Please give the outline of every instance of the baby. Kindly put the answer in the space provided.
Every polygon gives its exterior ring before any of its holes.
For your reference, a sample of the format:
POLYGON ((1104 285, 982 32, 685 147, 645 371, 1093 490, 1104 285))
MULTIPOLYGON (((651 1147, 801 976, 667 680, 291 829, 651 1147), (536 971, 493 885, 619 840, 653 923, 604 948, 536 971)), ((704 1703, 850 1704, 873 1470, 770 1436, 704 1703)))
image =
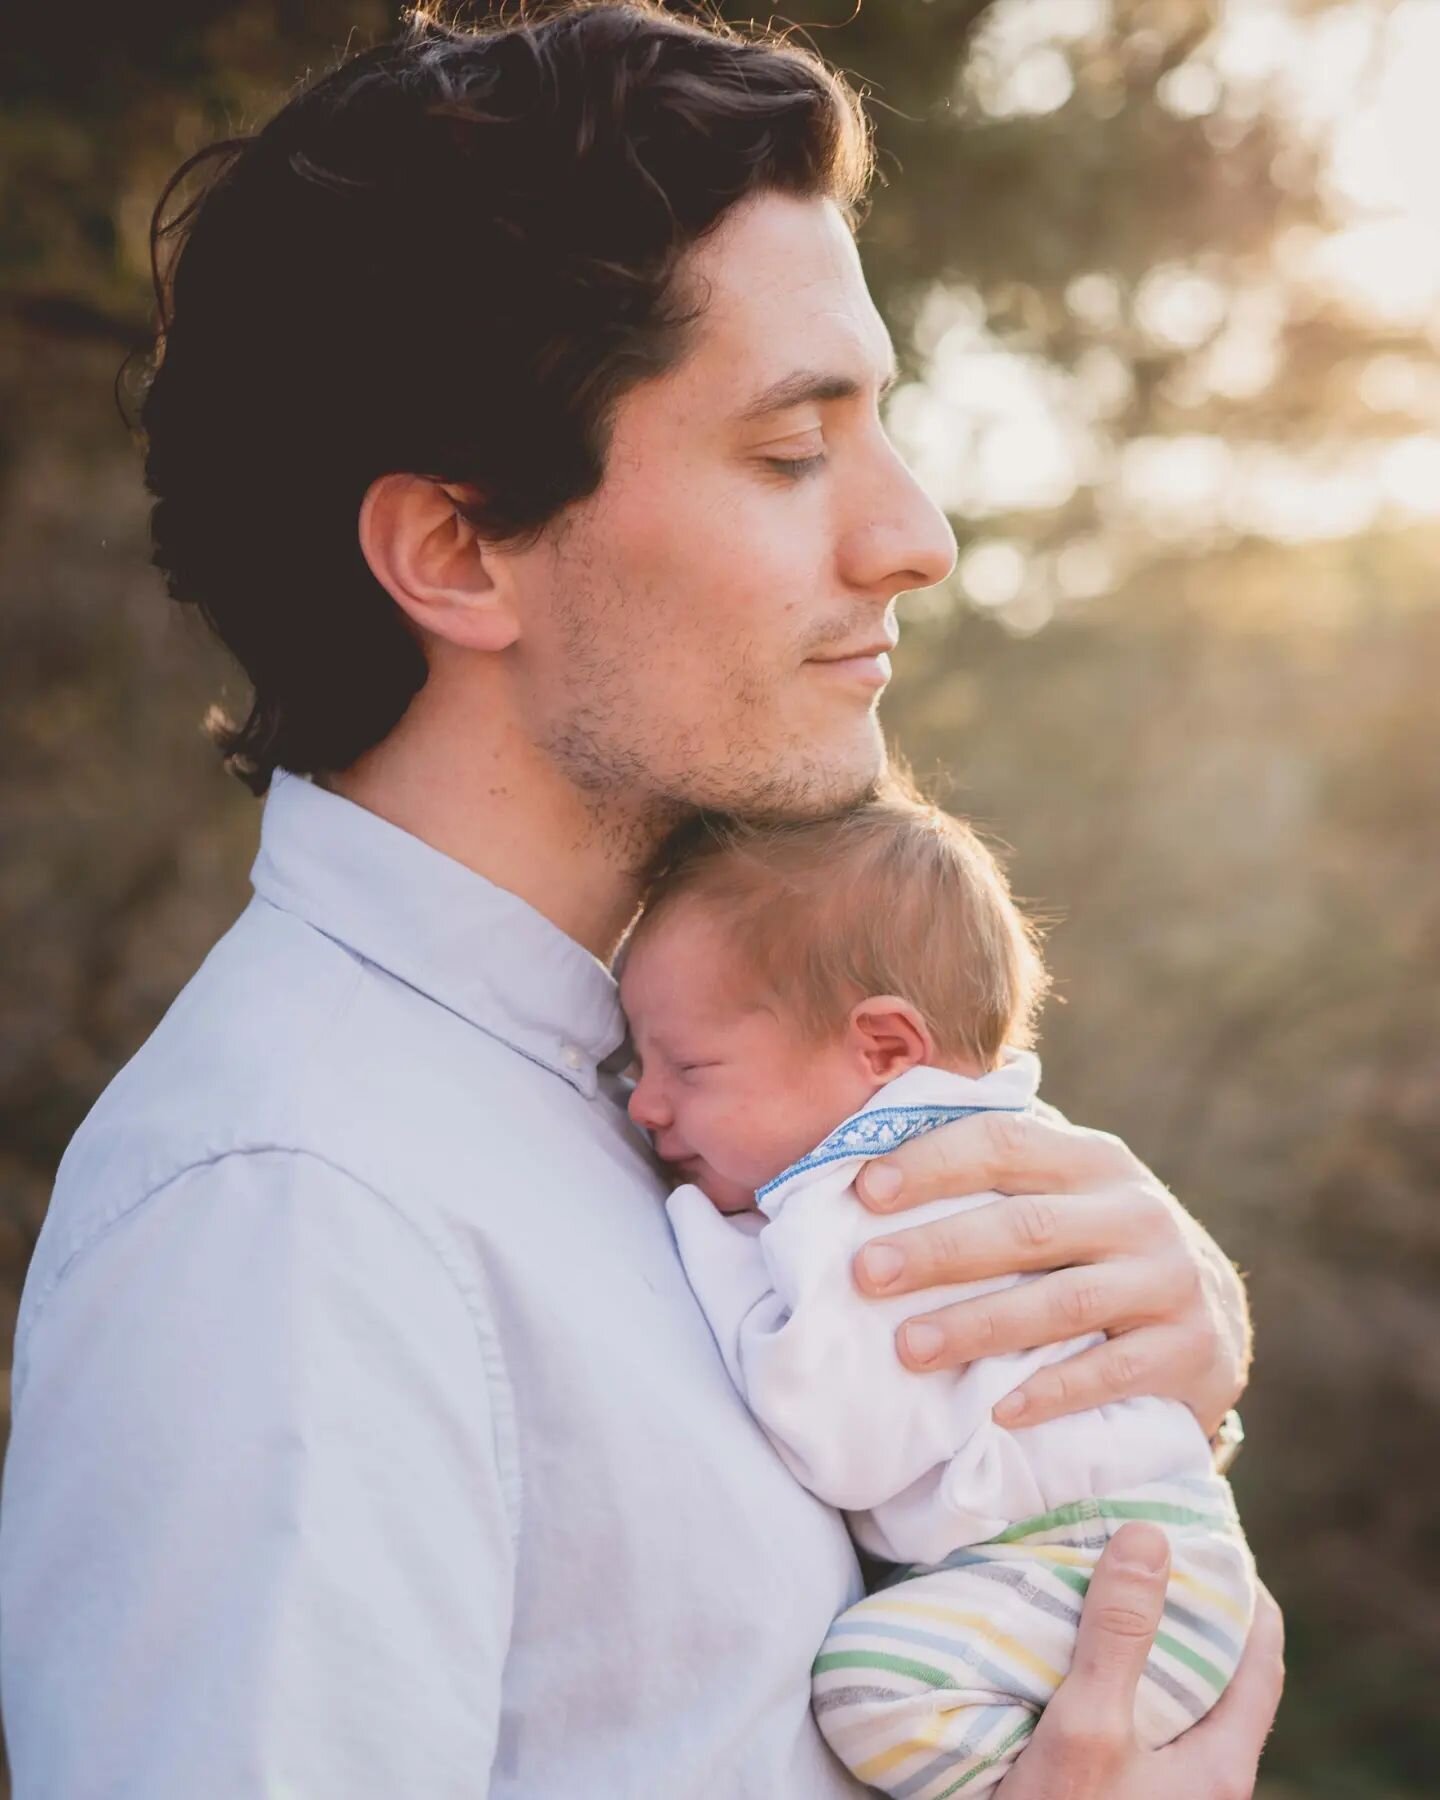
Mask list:
MULTIPOLYGON (((784 1461, 813 1494, 846 1512, 857 1543, 892 1566, 878 1589, 836 1619, 813 1667, 813 1706, 828 1742, 861 1782, 912 1800, 987 1793, 1002 1780, 1069 1666, 1088 1576, 1111 1533, 1128 1518, 1159 1522, 1172 1541, 1172 1570, 1164 1620, 1142 1682, 1137 1729, 1151 1747, 1170 1741, 1209 1710, 1233 1673, 1252 1617, 1255 1572, 1229 1493, 1196 1418, 1180 1403, 1139 1397, 1022 1430, 999 1427, 991 1408, 1039 1367, 1101 1340, 1099 1334, 924 1375, 904 1368, 892 1340, 915 1300, 862 1298, 850 1271, 858 1247, 893 1227, 867 1212, 851 1186, 865 1160, 958 1116, 1035 1106, 1040 1065, 1028 1046, 1046 980, 1034 940, 993 858, 970 829, 924 800, 898 772, 878 799, 831 820, 766 827, 710 826, 659 874, 621 960, 620 990, 637 1055, 631 1114, 682 1181, 667 1201, 678 1248, 734 1383, 784 1461)), ((910 1224, 995 1200, 988 1194, 915 1208, 910 1224)), ((935 1305, 1012 1285, 1020 1276, 971 1283, 930 1297, 935 1305)))

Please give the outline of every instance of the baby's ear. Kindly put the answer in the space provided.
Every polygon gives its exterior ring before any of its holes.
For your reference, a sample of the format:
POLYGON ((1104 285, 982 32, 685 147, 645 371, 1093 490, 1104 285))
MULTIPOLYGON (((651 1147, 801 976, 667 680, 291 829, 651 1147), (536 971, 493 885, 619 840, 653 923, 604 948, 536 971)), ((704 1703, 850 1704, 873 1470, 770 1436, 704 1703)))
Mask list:
POLYGON ((887 1082, 934 1057, 934 1041, 923 1017, 911 1003, 895 995, 870 996, 855 1005, 849 1017, 847 1031, 851 1046, 868 1074, 877 1081, 887 1082))

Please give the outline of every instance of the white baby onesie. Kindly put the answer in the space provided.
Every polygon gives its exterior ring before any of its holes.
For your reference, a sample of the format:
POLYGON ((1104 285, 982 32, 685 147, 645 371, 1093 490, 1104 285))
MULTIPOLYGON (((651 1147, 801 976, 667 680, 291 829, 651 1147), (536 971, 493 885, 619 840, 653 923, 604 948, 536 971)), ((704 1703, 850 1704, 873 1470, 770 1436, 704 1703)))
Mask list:
POLYGON ((927 1130, 977 1110, 1029 1110, 1035 1101, 1040 1067, 1033 1053, 1009 1050, 1000 1069, 975 1080, 922 1064, 888 1084, 862 1109, 757 1194, 758 1211, 725 1217, 693 1183, 676 1188, 667 1203, 680 1254, 734 1382, 783 1459, 808 1490, 849 1514, 852 1531, 865 1550, 894 1562, 930 1565, 1053 1507, 1175 1477, 1211 1475, 1210 1449, 1194 1415, 1180 1403, 1148 1397, 1125 1400, 1025 1429, 1005 1429, 990 1417, 993 1405, 1040 1367, 1103 1340, 1103 1333, 977 1361, 960 1371, 912 1372, 898 1360, 893 1334, 905 1318, 1036 1277, 1010 1275, 890 1298, 867 1298, 853 1285, 853 1255, 869 1239, 994 1202, 996 1193, 936 1201, 887 1218, 868 1212, 851 1185, 864 1162, 927 1130))

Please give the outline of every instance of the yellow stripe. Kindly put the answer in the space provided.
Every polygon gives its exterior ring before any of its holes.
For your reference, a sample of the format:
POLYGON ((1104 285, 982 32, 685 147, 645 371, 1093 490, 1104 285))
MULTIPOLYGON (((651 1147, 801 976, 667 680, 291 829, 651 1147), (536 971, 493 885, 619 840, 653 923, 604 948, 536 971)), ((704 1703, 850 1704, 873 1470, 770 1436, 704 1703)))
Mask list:
POLYGON ((1063 1672, 1051 1668, 1019 1642, 995 1630, 993 1624, 982 1615, 961 1612, 937 1605, 892 1599, 888 1590, 885 1595, 861 1603, 852 1610, 851 1616, 873 1614, 882 1619, 897 1614, 905 1614, 965 1626, 975 1631, 1022 1666, 1040 1675, 1056 1687, 1063 1678, 1063 1672))
POLYGON ((1188 1589, 1204 1599, 1213 1607, 1231 1618, 1243 1627, 1248 1625, 1249 1620, 1244 1606, 1223 1591, 1203 1582, 1183 1571, 1172 1570, 1170 1584, 1188 1589))
MULTIPOLYGON (((1188 1590, 1243 1627, 1248 1626, 1249 1618, 1243 1605, 1223 1590, 1204 1582, 1182 1570, 1172 1567, 1170 1583, 1188 1590)), ((1099 1553, 1055 1545, 1026 1545, 1022 1556, 1006 1556, 1004 1561, 1021 1561, 1028 1557, 1073 1567, 1094 1568, 1099 1553)), ((963 1575, 964 1569, 953 1571, 963 1575)))
POLYGON ((911 1737, 853 1768, 852 1772, 861 1782, 874 1786, 878 1777, 887 1774, 900 1764, 919 1754, 929 1754, 942 1746, 942 1735, 949 1727, 950 1721, 946 1714, 936 1713, 916 1729, 911 1737))

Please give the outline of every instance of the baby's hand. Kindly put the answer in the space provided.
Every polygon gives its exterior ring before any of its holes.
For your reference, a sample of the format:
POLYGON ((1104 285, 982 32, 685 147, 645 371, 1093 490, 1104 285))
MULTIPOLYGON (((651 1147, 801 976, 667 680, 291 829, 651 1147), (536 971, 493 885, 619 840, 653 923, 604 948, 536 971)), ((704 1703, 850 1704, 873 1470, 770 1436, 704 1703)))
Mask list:
POLYGON ((872 1212, 891 1213, 931 1200, 995 1190, 1009 1198, 868 1243, 854 1261, 857 1286, 868 1295, 891 1295, 1012 1273, 1046 1271, 1041 1279, 913 1317, 897 1333, 900 1359, 915 1370, 940 1370, 1101 1330, 1110 1341, 1040 1370, 994 1409, 1000 1424, 1028 1426, 1136 1394, 1178 1399, 1188 1405, 1211 1436, 1244 1387, 1251 1352, 1244 1286, 1226 1256, 1148 1169, 1114 1136, 1036 1117, 997 1111, 957 1120, 914 1138, 862 1168, 855 1190, 872 1212))

